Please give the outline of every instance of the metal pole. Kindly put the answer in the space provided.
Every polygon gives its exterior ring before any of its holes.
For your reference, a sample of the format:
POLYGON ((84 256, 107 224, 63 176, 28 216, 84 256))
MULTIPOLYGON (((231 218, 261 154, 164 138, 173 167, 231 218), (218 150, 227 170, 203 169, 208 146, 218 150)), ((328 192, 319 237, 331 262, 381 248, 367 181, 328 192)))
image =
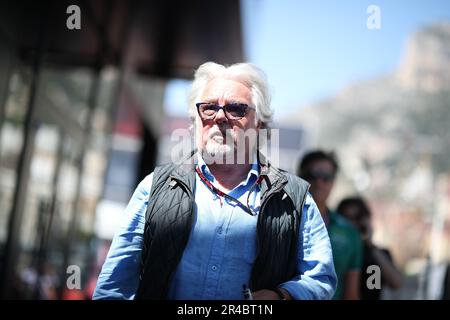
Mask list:
MULTIPOLYGON (((60 279, 65 279, 66 274, 66 270, 69 264, 70 255, 71 255, 72 244, 76 238, 76 234, 78 219, 77 219, 80 214, 80 207, 82 181, 85 170, 85 157, 88 147, 91 135, 93 114, 97 105, 98 96, 101 79, 100 74, 101 67, 97 65, 94 72, 94 78, 90 89, 87 103, 89 108, 89 111, 87 116, 87 120, 81 141, 79 141, 81 150, 76 160, 76 166, 78 169, 78 176, 77 180, 73 211, 72 210, 69 225, 68 234, 65 243, 63 257, 63 262, 60 279)), ((58 291, 59 299, 62 299, 66 282, 61 281, 58 291)))
POLYGON ((54 175, 52 181, 52 196, 49 204, 46 209, 46 212, 48 212, 48 219, 43 219, 43 225, 42 232, 40 238, 40 245, 38 253, 36 268, 37 272, 37 280, 34 293, 34 298, 39 300, 39 290, 41 277, 45 274, 45 265, 47 257, 48 246, 48 242, 52 231, 53 220, 57 210, 58 188, 58 183, 61 172, 62 165, 63 155, 64 142, 66 137, 63 130, 58 130, 60 131, 57 151, 56 157, 57 161, 54 175))

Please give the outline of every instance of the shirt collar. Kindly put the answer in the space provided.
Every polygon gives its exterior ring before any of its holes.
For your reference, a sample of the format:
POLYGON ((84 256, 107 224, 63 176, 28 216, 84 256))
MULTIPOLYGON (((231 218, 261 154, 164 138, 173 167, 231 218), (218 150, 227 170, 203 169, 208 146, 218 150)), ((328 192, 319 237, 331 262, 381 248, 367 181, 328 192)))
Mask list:
MULTIPOLYGON (((254 153, 252 166, 247 175, 246 179, 239 184, 239 185, 234 188, 235 189, 241 186, 243 186, 252 185, 257 179, 259 175, 259 166, 257 162, 257 158, 256 153, 254 153)), ((217 183, 216 179, 210 171, 207 165, 202 157, 200 153, 197 153, 198 162, 197 162, 200 169, 201 169, 202 173, 210 182, 214 184, 217 183)))

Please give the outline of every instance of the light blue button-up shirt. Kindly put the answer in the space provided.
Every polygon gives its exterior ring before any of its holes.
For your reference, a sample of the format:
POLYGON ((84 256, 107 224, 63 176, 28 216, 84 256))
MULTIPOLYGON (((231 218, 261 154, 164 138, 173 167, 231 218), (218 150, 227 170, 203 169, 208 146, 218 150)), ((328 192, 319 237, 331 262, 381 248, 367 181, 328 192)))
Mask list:
MULTIPOLYGON (((227 299, 236 300, 243 299, 242 288, 243 284, 247 284, 250 278, 252 266, 256 256, 256 230, 257 216, 250 215, 232 200, 221 198, 207 187, 197 174, 195 192, 195 222, 181 260, 169 288, 168 299, 227 299)), ((142 245, 146 212, 153 174, 149 174, 137 187, 126 209, 120 229, 115 235, 109 252, 99 277, 93 299, 133 299, 138 287, 142 245)), ((309 193, 304 204, 299 236, 298 257, 298 275, 289 281, 279 285, 287 290, 294 299, 332 299, 336 286, 336 277, 328 234, 318 209, 309 193)), ((249 191, 259 175, 259 166, 255 163, 249 172, 246 179, 232 190, 228 194, 246 205, 249 191)), ((217 188, 221 188, 202 159, 198 157, 198 163, 205 177, 217 188)), ((258 186, 250 194, 249 203, 255 211, 259 213, 260 199, 260 191, 258 186)))

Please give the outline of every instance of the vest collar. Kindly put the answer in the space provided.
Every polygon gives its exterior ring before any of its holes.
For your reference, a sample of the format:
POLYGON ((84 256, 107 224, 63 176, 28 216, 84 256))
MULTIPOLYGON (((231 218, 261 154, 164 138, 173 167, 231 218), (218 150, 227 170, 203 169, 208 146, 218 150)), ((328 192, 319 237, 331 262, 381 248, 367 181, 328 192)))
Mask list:
MULTIPOLYGON (((261 186, 262 198, 265 198, 265 193, 269 192, 267 196, 271 193, 279 191, 285 186, 288 181, 286 176, 280 169, 273 167, 262 153, 258 151, 257 155, 257 159, 260 166, 260 173, 264 178, 261 186)), ((184 182, 193 190, 195 183, 195 167, 198 163, 196 154, 198 149, 194 148, 187 157, 175 164, 175 169, 173 172, 172 176, 184 182)))
POLYGON ((258 161, 260 165, 261 169, 261 174, 264 178, 261 187, 261 194, 263 199, 271 194, 280 190, 286 185, 288 181, 286 176, 281 170, 277 168, 272 166, 265 156, 260 152, 258 152, 258 161))

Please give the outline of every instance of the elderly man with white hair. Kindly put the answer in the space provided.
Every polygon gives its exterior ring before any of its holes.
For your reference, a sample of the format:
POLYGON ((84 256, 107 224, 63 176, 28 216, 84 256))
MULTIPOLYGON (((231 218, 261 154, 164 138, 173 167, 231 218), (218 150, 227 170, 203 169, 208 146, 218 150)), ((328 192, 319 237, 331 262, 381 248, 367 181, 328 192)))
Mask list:
POLYGON ((258 136, 262 129, 267 128, 272 116, 267 82, 264 73, 252 64, 238 63, 227 67, 208 61, 196 70, 189 100, 189 113, 194 125, 196 148, 184 160, 158 167, 139 184, 127 206, 122 226, 115 236, 97 283, 93 299, 132 299, 235 300, 244 299, 243 287, 248 287, 254 300, 331 299, 336 288, 336 277, 328 234, 318 209, 308 191, 309 185, 303 180, 271 165, 259 151, 258 136))

